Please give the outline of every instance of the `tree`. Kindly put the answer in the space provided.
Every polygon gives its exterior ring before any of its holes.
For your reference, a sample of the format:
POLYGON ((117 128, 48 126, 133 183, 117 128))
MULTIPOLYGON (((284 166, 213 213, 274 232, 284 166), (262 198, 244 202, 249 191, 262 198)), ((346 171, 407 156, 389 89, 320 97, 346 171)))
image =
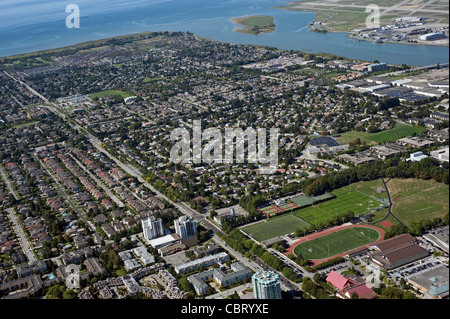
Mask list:
POLYGON ((192 290, 192 286, 191 285, 187 279, 186 277, 182 277, 178 282, 178 287, 183 290, 188 292, 192 290))
POLYGON ((63 299, 75 299, 77 296, 77 294, 71 289, 67 289, 63 294, 63 299))

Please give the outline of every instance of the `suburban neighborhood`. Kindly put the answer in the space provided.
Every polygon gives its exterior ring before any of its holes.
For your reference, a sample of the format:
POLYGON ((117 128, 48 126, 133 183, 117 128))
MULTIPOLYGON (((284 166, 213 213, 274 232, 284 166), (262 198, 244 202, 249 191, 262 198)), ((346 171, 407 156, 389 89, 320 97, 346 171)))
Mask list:
MULTIPOLYGON (((436 299, 449 299, 449 225, 449 72, 448 63, 419 67, 350 59, 328 54, 280 50, 269 47, 233 44, 200 38, 189 32, 149 32, 130 36, 94 41, 77 50, 51 51, 25 58, 36 62, 25 67, 12 58, 0 60, 0 298, 5 299, 436 299), (170 157, 173 144, 172 132, 180 128, 195 134, 194 121, 201 121, 202 130, 215 130, 278 129, 278 164, 269 175, 261 163, 252 163, 248 157, 253 144, 243 138, 244 162, 172 162, 170 157)), ((274 146, 258 136, 258 144, 273 152, 274 146)), ((222 148, 206 148, 203 140, 202 151, 222 152, 222 148)), ((239 136, 231 144, 238 146, 239 136)))

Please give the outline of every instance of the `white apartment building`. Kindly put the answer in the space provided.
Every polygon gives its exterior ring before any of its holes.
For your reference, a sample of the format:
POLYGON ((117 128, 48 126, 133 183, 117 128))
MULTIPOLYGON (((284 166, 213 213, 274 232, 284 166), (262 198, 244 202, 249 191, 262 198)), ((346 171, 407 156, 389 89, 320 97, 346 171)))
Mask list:
POLYGON ((144 235, 145 240, 151 240, 159 237, 164 236, 164 231, 163 227, 162 220, 161 218, 156 219, 156 218, 152 216, 147 219, 142 220, 142 227, 144 235))

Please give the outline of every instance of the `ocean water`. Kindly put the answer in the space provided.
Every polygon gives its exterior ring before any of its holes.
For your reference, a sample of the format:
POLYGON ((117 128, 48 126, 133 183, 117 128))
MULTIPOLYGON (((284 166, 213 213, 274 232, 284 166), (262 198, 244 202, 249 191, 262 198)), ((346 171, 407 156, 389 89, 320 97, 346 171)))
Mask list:
POLYGON ((355 42, 342 33, 321 33, 309 32, 307 25, 314 20, 314 14, 303 12, 291 12, 272 8, 287 1, 266 0, 94 0, 0 0, 0 57, 60 47, 107 37, 147 31, 188 31, 207 38, 235 43, 275 46, 281 49, 332 53, 350 58, 357 58, 370 61, 377 60, 388 63, 405 63, 411 65, 425 65, 449 62, 449 48, 418 45, 392 44, 375 44, 368 42, 355 42), (234 32, 235 25, 230 18, 255 14, 271 15, 275 17, 277 28, 275 32, 263 35, 248 35, 234 32), (80 29, 70 29, 66 27, 66 18, 70 13, 66 13, 66 6, 73 3, 80 7, 80 29))

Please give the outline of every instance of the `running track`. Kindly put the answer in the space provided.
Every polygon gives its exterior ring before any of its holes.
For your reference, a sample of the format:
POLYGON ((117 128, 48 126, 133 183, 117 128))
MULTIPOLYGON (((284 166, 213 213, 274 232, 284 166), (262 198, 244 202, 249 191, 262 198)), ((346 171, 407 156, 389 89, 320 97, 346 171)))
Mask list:
MULTIPOLYGON (((344 226, 339 226, 316 233, 311 234, 301 238, 290 246, 285 254, 286 256, 290 254, 295 255, 294 252, 295 247, 300 244, 320 237, 349 228, 361 227, 374 229, 380 233, 380 238, 376 242, 382 242, 385 234, 385 231, 375 226, 369 225, 342 225, 344 226)), ((339 256, 343 257, 349 253, 349 251, 340 254, 323 259, 317 260, 311 260, 313 266, 318 265, 328 260, 339 256)), ((361 246, 362 247, 369 247, 369 245, 361 246)), ((362 248, 358 248, 353 250, 358 250, 362 248)))

